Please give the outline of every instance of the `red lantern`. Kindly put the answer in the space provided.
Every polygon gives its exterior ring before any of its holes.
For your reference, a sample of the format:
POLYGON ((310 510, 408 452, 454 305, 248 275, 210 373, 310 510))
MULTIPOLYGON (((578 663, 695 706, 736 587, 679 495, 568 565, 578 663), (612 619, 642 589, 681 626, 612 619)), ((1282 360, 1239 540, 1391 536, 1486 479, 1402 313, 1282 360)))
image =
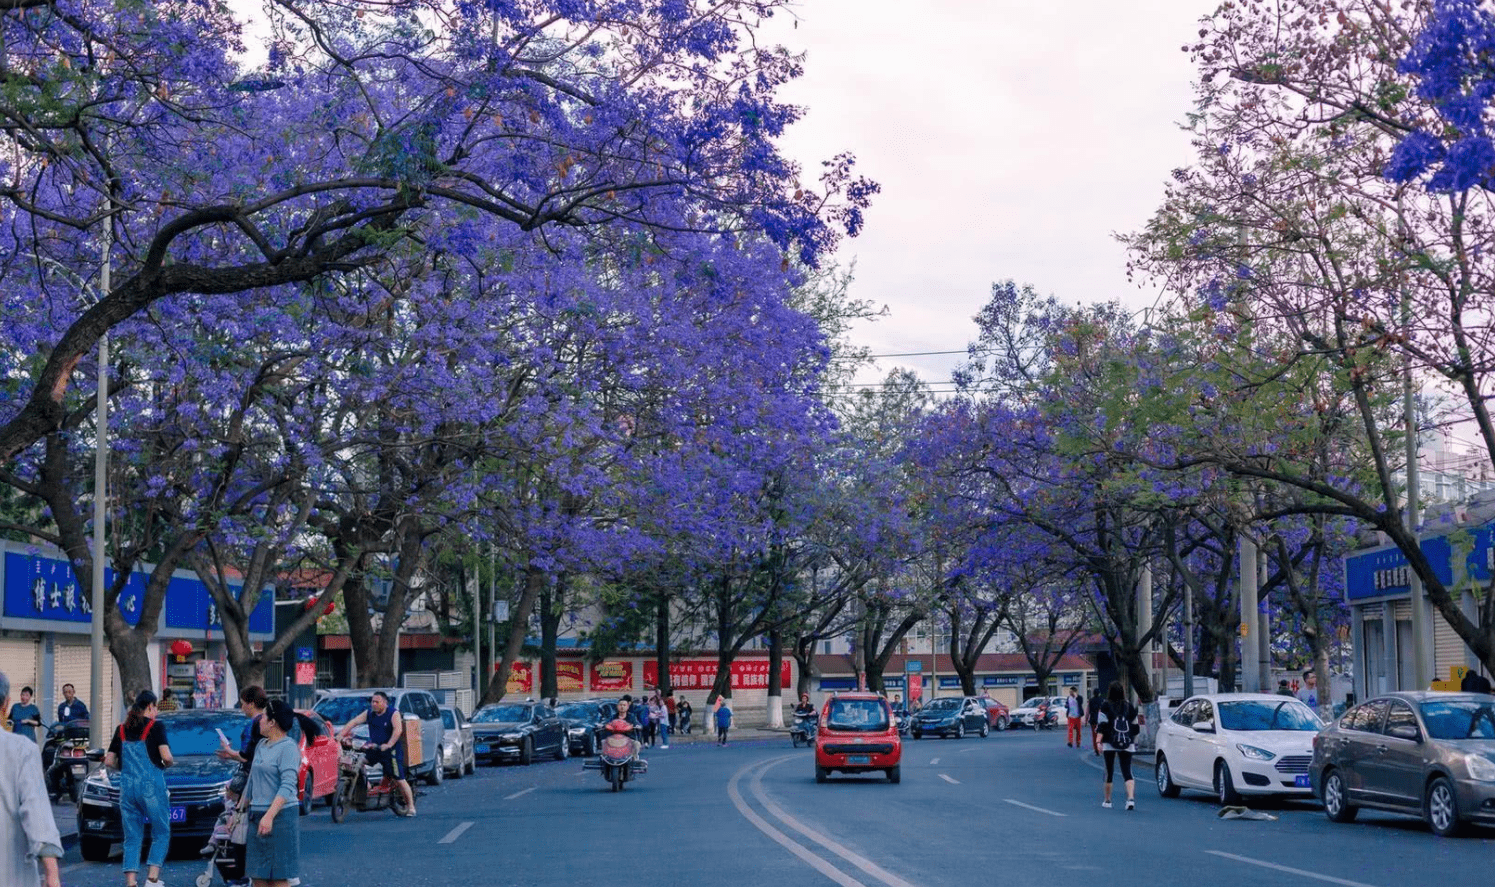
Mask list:
POLYGON ((176 662, 183 662, 193 651, 193 647, 191 643, 184 639, 176 639, 170 645, 169 650, 176 658, 176 662))

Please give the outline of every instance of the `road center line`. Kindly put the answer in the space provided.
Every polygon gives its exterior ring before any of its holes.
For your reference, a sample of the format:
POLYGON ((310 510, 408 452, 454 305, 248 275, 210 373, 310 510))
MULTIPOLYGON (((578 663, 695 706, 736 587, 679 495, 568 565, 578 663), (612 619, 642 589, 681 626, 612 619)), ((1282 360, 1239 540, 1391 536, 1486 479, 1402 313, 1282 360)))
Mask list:
POLYGON ((931 759, 930 764, 931 766, 938 765, 940 759, 939 757, 935 757, 931 759))
POLYGON ((940 778, 951 784, 957 785, 960 784, 959 781, 953 778, 946 774, 943 773, 939 774, 940 778))
POLYGON ((1206 850, 1207 854, 1240 862, 1321 881, 1341 885, 1345 887, 1371 887, 1364 883, 1316 873, 1269 862, 1220 851, 1206 850))
POLYGON ((537 787, 533 786, 504 797, 504 800, 513 800, 531 792, 535 791, 537 787))
POLYGON ((461 823, 439 840, 437 844, 452 844, 463 834, 474 825, 474 822, 468 821, 461 823))
POLYGON ((973 748, 962 749, 957 753, 965 754, 975 752, 980 750, 980 747, 971 747, 973 748))
POLYGON ((762 777, 767 770, 778 764, 795 757, 791 756, 768 761, 753 777, 750 787, 754 797, 769 814, 815 843, 837 855, 891 887, 915 887, 911 883, 877 865, 872 861, 799 821, 769 798, 763 788, 762 777))
POLYGON ((1035 806, 1013 799, 1003 799, 1007 803, 1029 810, 1057 817, 1065 817, 1067 814, 1035 806))
POLYGON ((763 833, 824 875, 843 887, 867 887, 863 883, 847 875, 826 860, 813 853, 767 822, 747 805, 738 789, 738 785, 743 775, 760 764, 754 763, 746 766, 736 772, 728 783, 728 794, 738 812, 763 833))

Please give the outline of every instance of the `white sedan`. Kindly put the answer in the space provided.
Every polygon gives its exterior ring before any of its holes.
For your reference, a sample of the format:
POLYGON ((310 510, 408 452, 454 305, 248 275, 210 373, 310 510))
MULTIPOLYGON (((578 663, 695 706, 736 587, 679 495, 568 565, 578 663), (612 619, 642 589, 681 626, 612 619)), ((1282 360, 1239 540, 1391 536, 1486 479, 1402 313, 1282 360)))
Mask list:
POLYGON ((1261 694, 1214 694, 1192 697, 1161 722, 1156 741, 1157 751, 1155 772, 1158 791, 1163 797, 1176 797, 1183 788, 1211 791, 1222 806, 1240 804, 1243 795, 1312 796, 1308 773, 1313 754, 1312 742, 1323 725, 1314 712, 1296 698, 1261 694))

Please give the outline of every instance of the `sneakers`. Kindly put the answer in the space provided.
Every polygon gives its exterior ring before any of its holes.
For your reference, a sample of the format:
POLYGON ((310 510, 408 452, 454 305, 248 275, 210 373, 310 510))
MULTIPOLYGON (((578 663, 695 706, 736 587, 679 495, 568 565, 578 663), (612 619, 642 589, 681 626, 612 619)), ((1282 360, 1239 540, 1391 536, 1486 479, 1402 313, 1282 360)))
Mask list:
POLYGON ((158 879, 147 879, 145 882, 145 887, 165 887, 164 883, 158 879))
POLYGON ((1101 804, 1103 809, 1111 809, 1113 805, 1111 801, 1107 800, 1101 804))
POLYGON ((670 746, 667 744, 661 746, 661 749, 667 750, 670 746))
POLYGON ((1129 811, 1135 810, 1135 800, 1129 799, 1126 803, 1125 809, 1129 811))

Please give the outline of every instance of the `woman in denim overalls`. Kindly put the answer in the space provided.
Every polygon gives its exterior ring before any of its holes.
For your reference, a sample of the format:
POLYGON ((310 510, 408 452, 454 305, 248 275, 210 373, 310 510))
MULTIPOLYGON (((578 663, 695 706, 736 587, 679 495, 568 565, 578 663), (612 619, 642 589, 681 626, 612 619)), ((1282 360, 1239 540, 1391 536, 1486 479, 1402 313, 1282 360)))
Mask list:
POLYGON ((135 887, 143 837, 144 822, 149 821, 152 834, 147 860, 147 887, 158 887, 160 869, 165 860, 170 840, 170 814, 167 788, 162 770, 174 762, 167 743, 164 726, 154 719, 158 713, 156 696, 148 689, 137 696, 124 723, 117 731, 105 759, 106 767, 120 770, 120 815, 124 836, 123 868, 127 887, 135 887))

